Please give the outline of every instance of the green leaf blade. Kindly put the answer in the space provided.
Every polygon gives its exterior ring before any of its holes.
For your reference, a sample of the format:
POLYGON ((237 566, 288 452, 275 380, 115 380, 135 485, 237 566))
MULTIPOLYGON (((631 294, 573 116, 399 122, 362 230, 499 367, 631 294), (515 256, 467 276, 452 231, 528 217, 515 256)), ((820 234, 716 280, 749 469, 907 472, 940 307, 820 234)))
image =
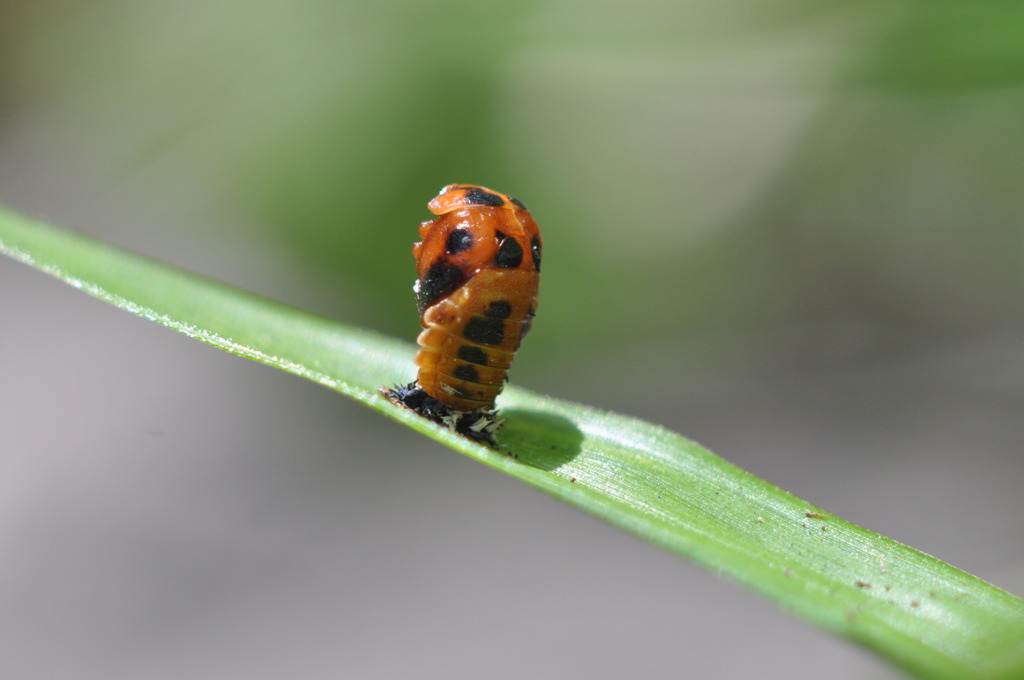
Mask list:
POLYGON ((498 403, 507 422, 500 441, 512 455, 477 445, 384 400, 377 388, 412 379, 412 345, 319 317, 73 233, 38 223, 0 209, 0 250, 116 306, 224 350, 286 370, 339 391, 475 459, 734 580, 814 624, 855 641, 923 678, 1007 678, 1024 676, 1024 601, 923 553, 842 520, 742 470, 678 434, 645 421, 508 387, 498 403))

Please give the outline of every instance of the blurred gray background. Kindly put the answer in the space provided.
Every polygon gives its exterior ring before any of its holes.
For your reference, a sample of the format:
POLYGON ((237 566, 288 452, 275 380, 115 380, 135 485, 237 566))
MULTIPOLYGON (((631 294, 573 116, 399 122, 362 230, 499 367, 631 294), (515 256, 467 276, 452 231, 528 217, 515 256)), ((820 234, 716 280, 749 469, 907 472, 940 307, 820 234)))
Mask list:
MULTIPOLYGON (((1024 5, 1005 3, 748 0, 734 3, 566 0, 434 3, 17 1, 0 4, 0 201, 14 208, 319 313, 413 340, 417 331, 410 247, 429 198, 447 182, 481 183, 522 198, 542 226, 546 247, 540 313, 511 376, 524 387, 644 417, 695 438, 725 458, 847 519, 926 551, 1018 594, 1024 592, 1024 322, 1024 40, 1024 5)), ((0 672, 3 678, 522 678, 719 677, 885 679, 899 674, 857 647, 823 634, 716 577, 426 440, 329 390, 214 350, 120 311, 6 259, 0 269, 0 672)))

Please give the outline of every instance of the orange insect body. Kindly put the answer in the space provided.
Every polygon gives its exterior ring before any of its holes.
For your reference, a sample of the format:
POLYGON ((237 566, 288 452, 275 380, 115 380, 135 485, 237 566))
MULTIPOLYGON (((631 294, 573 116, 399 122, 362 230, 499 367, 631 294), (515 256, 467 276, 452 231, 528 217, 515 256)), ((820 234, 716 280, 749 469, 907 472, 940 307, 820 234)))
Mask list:
POLYGON ((538 228, 528 210, 518 200, 482 187, 470 185, 448 185, 427 206, 437 217, 420 225, 419 234, 422 240, 413 247, 419 277, 415 286, 423 329, 418 338, 420 349, 414 360, 419 369, 417 382, 423 392, 455 411, 491 409, 505 382, 510 364, 535 315, 540 276, 541 242, 538 228))

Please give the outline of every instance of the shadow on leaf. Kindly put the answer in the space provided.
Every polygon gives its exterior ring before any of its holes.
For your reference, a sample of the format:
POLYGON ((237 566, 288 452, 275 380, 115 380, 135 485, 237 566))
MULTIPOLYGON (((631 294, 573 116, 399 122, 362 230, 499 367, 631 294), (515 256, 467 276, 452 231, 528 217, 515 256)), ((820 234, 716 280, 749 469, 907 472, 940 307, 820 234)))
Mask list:
POLYGON ((501 444, 509 450, 521 462, 546 471, 552 471, 571 461, 580 453, 583 435, 573 422, 563 417, 543 412, 514 408, 501 411, 501 416, 506 420, 499 436, 501 444))

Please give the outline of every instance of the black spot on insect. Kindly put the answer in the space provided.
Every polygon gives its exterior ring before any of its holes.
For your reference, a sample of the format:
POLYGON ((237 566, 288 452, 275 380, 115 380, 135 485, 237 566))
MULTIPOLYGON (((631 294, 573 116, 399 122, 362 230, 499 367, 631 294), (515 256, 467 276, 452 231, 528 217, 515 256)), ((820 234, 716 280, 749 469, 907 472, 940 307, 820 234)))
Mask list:
POLYGON ((465 197, 466 201, 472 204, 479 205, 485 205, 499 207, 504 205, 504 199, 500 196, 477 187, 475 187, 466 192, 465 197))
POLYGON ((448 234, 446 241, 446 251, 450 254, 455 254, 468 249, 473 245, 473 237, 469 230, 465 229, 456 229, 448 234))
POLYGON ((482 317, 472 317, 465 325, 463 329, 463 336, 468 340, 480 344, 500 345, 504 339, 504 325, 502 320, 482 317))
POLYGON ((488 307, 484 312, 484 316, 494 319, 507 319, 511 315, 512 309, 511 305, 508 301, 502 300, 491 301, 488 307))
POLYGON ((478 396, 472 390, 467 388, 463 386, 450 386, 453 391, 453 396, 463 399, 474 399, 478 396))
POLYGON ((481 348, 469 345, 461 345, 457 351, 458 358, 470 363, 486 366, 488 362, 488 354, 481 348))
POLYGON ((533 258, 535 269, 539 273, 541 269, 541 251, 542 249, 539 235, 534 235, 531 240, 531 253, 533 258))
POLYGON ((500 247, 494 259, 494 264, 498 267, 512 269, 520 266, 523 258, 523 252, 522 248, 514 238, 505 238, 500 247))
POLYGON ((420 313, 447 297, 464 284, 467 280, 465 273, 457 266, 441 261, 434 263, 418 283, 417 291, 417 300, 420 313))
POLYGON ((518 199, 514 197, 509 197, 511 202, 516 206, 524 210, 527 210, 526 206, 518 199))
POLYGON ((479 383, 479 375, 475 367, 469 364, 463 364, 456 367, 453 373, 456 378, 469 382, 475 383, 479 383))

